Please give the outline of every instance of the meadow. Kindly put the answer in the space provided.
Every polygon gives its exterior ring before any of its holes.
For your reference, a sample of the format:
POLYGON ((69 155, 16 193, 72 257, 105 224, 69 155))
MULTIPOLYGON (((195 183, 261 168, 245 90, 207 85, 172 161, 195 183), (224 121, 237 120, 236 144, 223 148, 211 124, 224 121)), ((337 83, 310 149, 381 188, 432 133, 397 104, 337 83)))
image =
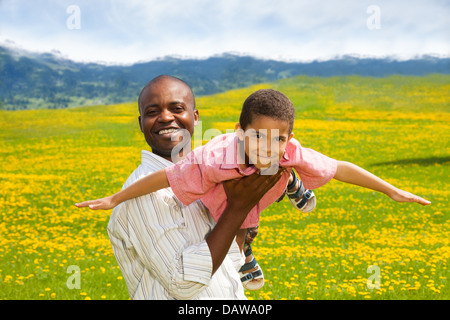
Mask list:
MULTIPOLYGON (((424 77, 397 76, 378 78, 353 76, 324 78, 298 77, 197 98, 197 104, 202 122, 194 137, 194 146, 206 142, 209 138, 204 133, 211 129, 224 133, 233 128, 245 98, 258 88, 273 88, 288 94, 296 108, 295 137, 305 146, 337 159, 349 161, 367 169, 396 186, 419 195, 431 201, 433 205, 425 207, 416 204, 398 203, 379 193, 334 181, 316 190, 317 209, 306 215, 294 209, 287 199, 273 205, 262 213, 259 233, 252 246, 254 253, 264 272, 266 283, 260 291, 246 292, 249 299, 308 299, 321 300, 336 299, 403 299, 450 300, 448 260, 450 256, 449 186, 450 158, 450 75, 432 75, 424 77)), ((140 151, 148 148, 138 126, 138 111, 136 101, 119 105, 83 107, 58 110, 0 111, 0 300, 90 300, 129 299, 124 281, 113 254, 106 231, 110 211, 89 211, 74 207, 74 203, 84 199, 100 197, 119 190, 128 176, 140 162, 140 151)))

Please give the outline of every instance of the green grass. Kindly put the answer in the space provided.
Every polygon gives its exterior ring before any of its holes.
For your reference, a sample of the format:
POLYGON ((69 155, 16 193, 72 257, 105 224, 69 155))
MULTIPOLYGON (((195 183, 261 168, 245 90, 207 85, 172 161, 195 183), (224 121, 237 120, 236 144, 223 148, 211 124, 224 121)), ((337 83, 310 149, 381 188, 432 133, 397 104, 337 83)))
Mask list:
MULTIPOLYGON (((450 256, 449 208, 450 124, 450 76, 432 75, 425 77, 339 77, 325 78, 297 77, 196 99, 202 123, 194 141, 205 141, 204 132, 214 128, 225 134, 225 129, 233 129, 244 99, 256 89, 270 87, 286 93, 294 103, 296 110, 295 137, 304 145, 340 160, 347 160, 367 169, 396 186, 420 195, 433 202, 428 208, 413 204, 398 204, 383 195, 335 181, 315 191, 318 203, 315 212, 304 214, 295 211, 286 198, 263 212, 258 235, 253 246, 254 253, 264 272, 266 281, 262 290, 246 293, 252 299, 450 299, 448 260, 450 256), (369 289, 366 282, 372 274, 367 272, 368 266, 378 266, 380 271, 380 289, 369 289)), ((129 299, 127 289, 112 252, 106 230, 110 212, 88 212, 74 208, 73 203, 82 199, 102 196, 118 190, 140 161, 140 149, 148 149, 139 128, 136 102, 111 106, 95 106, 62 110, 0 111, 0 184, 0 299, 129 299), (70 265, 80 269, 80 289, 66 285, 73 273, 67 272, 70 265)))

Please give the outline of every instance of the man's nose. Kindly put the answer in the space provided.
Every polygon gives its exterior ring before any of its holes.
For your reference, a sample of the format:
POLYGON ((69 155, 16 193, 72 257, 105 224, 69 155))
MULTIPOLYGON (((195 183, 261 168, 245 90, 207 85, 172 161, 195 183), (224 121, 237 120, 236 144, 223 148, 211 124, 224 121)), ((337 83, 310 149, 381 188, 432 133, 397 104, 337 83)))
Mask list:
POLYGON ((169 110, 166 109, 162 110, 159 116, 158 120, 162 122, 174 121, 173 120, 175 119, 173 113, 169 110))

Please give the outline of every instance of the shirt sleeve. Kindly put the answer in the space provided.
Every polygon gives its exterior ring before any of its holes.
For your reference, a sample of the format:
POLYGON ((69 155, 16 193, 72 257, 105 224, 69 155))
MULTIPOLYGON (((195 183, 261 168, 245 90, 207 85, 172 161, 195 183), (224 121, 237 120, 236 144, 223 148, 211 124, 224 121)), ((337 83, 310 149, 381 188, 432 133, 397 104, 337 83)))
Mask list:
MULTIPOLYGON (((136 282, 126 277, 133 277, 140 272, 135 270, 140 266, 146 269, 167 291, 173 297, 177 299, 192 299, 208 286, 212 275, 212 260, 208 246, 205 240, 193 244, 188 241, 193 238, 188 233, 182 213, 175 201, 166 190, 161 190, 154 193, 126 201, 115 208, 108 227, 108 231, 116 258, 128 285, 136 282)), ((136 288, 128 287, 131 298, 136 288)))
POLYGON ((212 171, 213 170, 212 166, 208 166, 205 159, 203 158, 204 148, 200 147, 195 149, 191 152, 182 160, 173 165, 166 168, 166 175, 171 188, 176 196, 184 205, 188 205, 202 197, 216 185, 212 171))
POLYGON ((337 160, 324 155, 312 149, 302 147, 301 145, 296 139, 292 138, 288 145, 288 152, 289 162, 293 163, 293 166, 299 175, 306 189, 316 189, 328 183, 335 175, 337 168, 337 160))

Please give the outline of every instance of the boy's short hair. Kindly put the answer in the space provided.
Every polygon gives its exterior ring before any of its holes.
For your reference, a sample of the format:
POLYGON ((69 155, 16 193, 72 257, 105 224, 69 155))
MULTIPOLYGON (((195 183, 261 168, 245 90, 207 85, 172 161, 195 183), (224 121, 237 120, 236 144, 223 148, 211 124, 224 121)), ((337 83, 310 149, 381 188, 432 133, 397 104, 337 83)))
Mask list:
POLYGON ((252 122, 254 116, 258 116, 259 115, 271 117, 280 120, 285 121, 289 123, 289 133, 292 133, 295 116, 295 110, 293 104, 289 98, 281 92, 271 89, 261 89, 250 95, 244 102, 239 121, 241 127, 245 130, 248 125, 252 122))

